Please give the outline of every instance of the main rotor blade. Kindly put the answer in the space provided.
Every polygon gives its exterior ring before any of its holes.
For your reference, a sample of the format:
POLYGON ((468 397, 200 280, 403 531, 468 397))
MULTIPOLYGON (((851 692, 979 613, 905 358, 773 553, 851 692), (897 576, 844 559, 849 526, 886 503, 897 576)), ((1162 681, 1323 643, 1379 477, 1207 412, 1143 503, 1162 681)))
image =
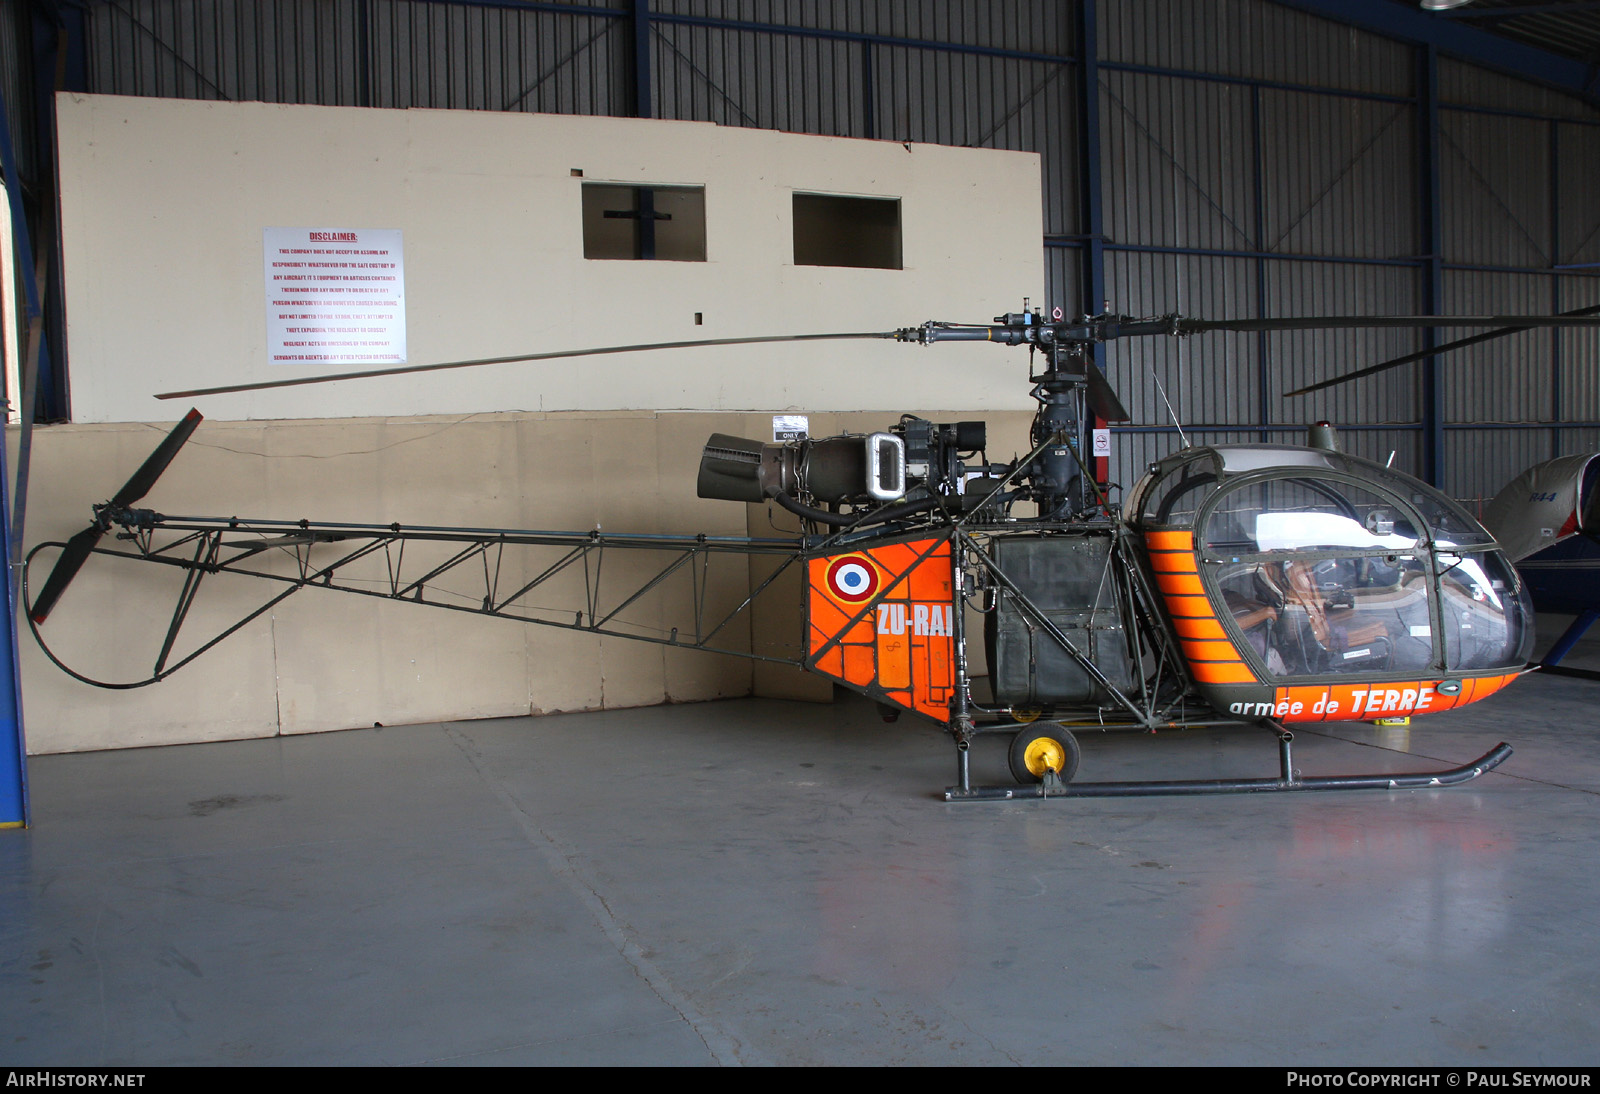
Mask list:
POLYGON ((197 409, 191 408, 109 502, 113 508, 123 508, 143 498, 192 434, 203 418, 197 409))
MULTIPOLYGON (((1353 371, 1285 393, 1286 398, 1324 389, 1388 370, 1403 365, 1534 328, 1528 324, 1507 327, 1452 341, 1427 349, 1400 356, 1378 364, 1353 371)), ((1600 306, 1593 306, 1560 313, 1560 317, 1576 317, 1600 314, 1600 306)))
POLYGON ((80 570, 105 531, 97 524, 92 524, 70 538, 49 575, 39 597, 31 607, 30 616, 34 623, 44 623, 63 591, 80 570))
POLYGON ((1600 316, 1575 312, 1558 315, 1540 316, 1498 315, 1458 316, 1433 315, 1429 316, 1336 316, 1227 320, 1202 320, 1179 317, 1171 322, 1173 333, 1187 334, 1218 330, 1244 332, 1285 331, 1317 329, 1424 327, 1517 327, 1521 329, 1540 327, 1600 327, 1600 316))
POLYGON ((860 339, 892 339, 896 332, 883 332, 807 334, 650 343, 498 357, 379 369, 222 386, 156 394, 157 399, 170 399, 307 385, 341 380, 370 378, 472 367, 484 365, 557 359, 664 349, 675 349, 785 342, 860 339))

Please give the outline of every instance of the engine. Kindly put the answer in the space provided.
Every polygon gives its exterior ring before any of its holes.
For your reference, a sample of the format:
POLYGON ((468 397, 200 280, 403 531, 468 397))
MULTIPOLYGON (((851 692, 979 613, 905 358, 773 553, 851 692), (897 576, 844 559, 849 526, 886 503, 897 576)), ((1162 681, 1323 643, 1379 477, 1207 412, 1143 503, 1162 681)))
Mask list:
POLYGON ((979 421, 938 423, 907 414, 888 431, 769 443, 715 433, 704 446, 696 490, 701 498, 754 502, 771 499, 802 516, 828 525, 871 524, 904 517, 939 506, 966 512, 989 501, 998 479, 991 477, 998 470, 977 458, 986 446, 986 423, 979 421))

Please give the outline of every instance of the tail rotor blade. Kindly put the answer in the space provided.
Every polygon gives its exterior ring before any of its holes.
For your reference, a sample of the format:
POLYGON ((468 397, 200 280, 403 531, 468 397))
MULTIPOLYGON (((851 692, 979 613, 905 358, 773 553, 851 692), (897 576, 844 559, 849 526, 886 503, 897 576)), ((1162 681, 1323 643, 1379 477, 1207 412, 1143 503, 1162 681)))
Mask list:
POLYGON ((31 605, 30 616, 34 623, 44 623, 62 593, 84 564, 105 531, 97 524, 92 524, 69 540, 49 575, 38 599, 31 605))
POLYGON ((129 506, 144 497, 199 424, 203 417, 198 410, 192 408, 180 421, 120 490, 113 497, 110 504, 117 508, 129 506))
MULTIPOLYGON (((45 621, 63 592, 80 570, 108 528, 97 518, 96 522, 74 535, 68 542, 50 573, 38 598, 30 607, 30 618, 37 624, 45 621)), ((144 497, 195 430, 203 417, 197 409, 191 409, 169 433, 110 501, 109 508, 126 508, 144 497)))

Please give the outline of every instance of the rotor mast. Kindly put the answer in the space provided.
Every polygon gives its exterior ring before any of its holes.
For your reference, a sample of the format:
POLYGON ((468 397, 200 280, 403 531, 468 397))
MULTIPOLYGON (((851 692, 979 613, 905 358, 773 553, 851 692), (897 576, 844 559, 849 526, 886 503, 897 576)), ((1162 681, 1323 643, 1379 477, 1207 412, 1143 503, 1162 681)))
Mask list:
MULTIPOLYGON (((1082 516, 1097 507, 1097 493, 1085 472, 1090 466, 1085 458, 1089 421, 1086 411, 1089 404, 1106 420, 1126 420, 1127 415, 1089 357, 1091 344, 1119 335, 1123 317, 1088 317, 1072 323, 1046 322, 1038 310, 1029 311, 1025 300, 1023 312, 995 316, 994 325, 956 325, 931 322, 895 332, 896 340, 930 344, 937 341, 987 341, 1005 345, 1026 345, 1043 356, 1044 369, 1029 376, 1034 385, 1030 393, 1038 405, 1030 431, 1030 441, 1037 454, 1020 472, 1029 498, 1038 504, 1040 520, 1062 520, 1082 516)), ((1166 320, 1141 321, 1157 324, 1163 333, 1169 327, 1166 320)))

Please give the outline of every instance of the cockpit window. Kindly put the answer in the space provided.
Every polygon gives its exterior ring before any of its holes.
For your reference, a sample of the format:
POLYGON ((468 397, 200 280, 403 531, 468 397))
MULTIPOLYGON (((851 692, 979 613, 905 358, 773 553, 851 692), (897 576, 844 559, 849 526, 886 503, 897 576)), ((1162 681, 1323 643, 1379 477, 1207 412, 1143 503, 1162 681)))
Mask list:
POLYGON ((1392 501, 1364 487, 1312 478, 1266 480, 1229 492, 1210 513, 1201 539, 1210 553, 1249 554, 1278 551, 1350 549, 1396 551, 1414 550, 1420 536, 1409 513, 1401 511, 1392 501))
POLYGON ((1140 502, 1140 519, 1144 525, 1191 526, 1199 508, 1218 489, 1219 479, 1217 462, 1208 456, 1187 458, 1163 473, 1160 467, 1153 473, 1162 476, 1145 490, 1140 502))
POLYGON ((1236 627, 1271 677, 1386 672, 1425 673, 1434 661, 1429 582, 1426 564, 1415 553, 1389 556, 1266 560, 1208 565, 1236 627))
POLYGON ((1516 667, 1528 654, 1527 604, 1503 556, 1483 549, 1483 533, 1444 499, 1423 494, 1413 482, 1394 477, 1409 505, 1377 489, 1338 479, 1306 476, 1256 480, 1225 491, 1210 506, 1199 534, 1203 572, 1225 606, 1237 638, 1272 679, 1388 672, 1421 677, 1431 672, 1516 667), (1428 526, 1418 528, 1418 510, 1428 526))
POLYGON ((1531 652, 1532 628, 1511 567, 1499 552, 1440 551, 1436 556, 1441 570, 1441 611, 1446 662, 1454 669, 1484 668, 1525 662, 1531 652))
MULTIPOLYGON (((1130 496, 1139 521, 1144 527, 1191 527, 1201 506, 1238 474, 1277 468, 1292 473, 1265 488, 1276 495, 1268 511, 1295 510, 1306 512, 1348 510, 1345 515, 1365 527, 1379 541, 1391 536, 1436 540, 1455 547, 1486 545, 1492 540, 1476 521, 1451 500, 1402 473, 1342 454, 1271 445, 1247 445, 1187 450, 1156 465, 1130 496), (1394 503, 1381 504, 1380 497, 1396 499, 1421 518, 1421 528, 1411 528, 1394 503), (1370 491, 1332 485, 1347 476, 1372 484, 1370 491), (1302 506, 1292 495, 1296 489, 1307 495, 1302 506), (1329 489, 1318 491, 1318 484, 1327 484, 1329 489), (1348 503, 1341 506, 1338 495, 1348 503)), ((1329 546, 1367 546, 1358 538, 1335 536, 1329 546)), ((1319 530, 1304 528, 1304 535, 1330 535, 1329 525, 1319 530)), ((1287 530, 1281 522, 1271 534, 1303 534, 1287 530)), ((1397 546, 1392 542, 1374 542, 1372 546, 1397 546)))

